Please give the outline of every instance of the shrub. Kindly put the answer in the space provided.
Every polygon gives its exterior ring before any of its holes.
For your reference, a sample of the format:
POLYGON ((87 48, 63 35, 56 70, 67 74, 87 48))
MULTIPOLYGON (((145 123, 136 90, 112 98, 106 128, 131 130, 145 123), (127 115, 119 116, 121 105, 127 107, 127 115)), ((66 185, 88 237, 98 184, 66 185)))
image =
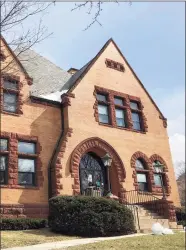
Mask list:
POLYGON ((176 208, 176 215, 178 224, 181 225, 186 226, 186 212, 185 207, 180 207, 182 208, 176 208))
POLYGON ((43 228, 47 226, 47 221, 46 219, 42 219, 24 218, 17 218, 13 219, 7 218, 2 218, 0 221, 0 229, 3 230, 19 230, 36 229, 43 228))
POLYGON ((106 236, 126 234, 130 234, 135 232, 134 220, 132 213, 128 208, 121 204, 115 201, 104 198, 97 197, 79 196, 60 196, 49 199, 49 226, 53 231, 69 235, 74 235, 88 237, 106 236))

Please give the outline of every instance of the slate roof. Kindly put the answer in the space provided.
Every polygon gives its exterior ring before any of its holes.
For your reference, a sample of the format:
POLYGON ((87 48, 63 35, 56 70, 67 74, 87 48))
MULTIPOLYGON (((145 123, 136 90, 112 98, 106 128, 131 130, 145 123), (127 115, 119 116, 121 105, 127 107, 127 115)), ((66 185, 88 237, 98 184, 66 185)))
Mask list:
POLYGON ((31 95, 39 97, 39 96, 48 94, 53 93, 60 90, 65 83, 72 77, 72 75, 54 64, 45 58, 34 51, 30 49, 19 55, 18 58, 27 72, 33 79, 33 84, 31 87, 31 95))

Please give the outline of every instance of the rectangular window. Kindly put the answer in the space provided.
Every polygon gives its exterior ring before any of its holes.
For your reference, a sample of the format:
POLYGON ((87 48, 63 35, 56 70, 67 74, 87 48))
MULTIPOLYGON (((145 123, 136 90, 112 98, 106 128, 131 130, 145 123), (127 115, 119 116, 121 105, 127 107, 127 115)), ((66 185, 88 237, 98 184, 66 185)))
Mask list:
POLYGON ((17 90, 18 89, 18 85, 17 81, 13 80, 11 81, 4 79, 3 83, 3 87, 6 89, 17 90))
POLYGON ((137 173, 137 177, 138 185, 140 191, 148 191, 147 177, 146 174, 141 174, 137 173))
POLYGON ((19 141, 18 144, 18 184, 21 185, 25 185, 34 186, 35 184, 35 175, 36 169, 35 171, 36 159, 36 145, 34 144, 36 143, 19 141), (29 157, 28 155, 29 153, 29 157))
POLYGON ((3 110, 6 111, 10 112, 15 113, 17 109, 17 95, 14 93, 12 93, 4 92, 3 97, 3 110))
POLYGON ((108 107, 109 106, 104 105, 100 105, 99 103, 98 107, 99 121, 99 122, 107 124, 109 123, 108 107))
POLYGON ((100 101, 107 102, 107 96, 102 94, 97 94, 96 97, 97 95, 97 100, 100 101))
POLYGON ((162 186, 162 180, 160 179, 163 177, 159 174, 154 174, 154 181, 156 186, 162 186))
POLYGON ((125 115, 124 110, 120 109, 115 109, 116 113, 116 118, 117 126, 124 127, 125 127, 125 115))
POLYGON ((0 158, 0 184, 6 184, 7 180, 7 171, 8 165, 7 167, 8 158, 7 156, 1 155, 0 158))
POLYGON ((138 113, 132 112, 132 119, 133 125, 133 129, 137 130, 141 130, 141 126, 140 115, 138 113))
POLYGON ((0 151, 7 151, 8 149, 8 140, 6 139, 0 139, 0 151))
POLYGON ((123 103, 123 99, 118 97, 115 97, 114 100, 114 104, 117 105, 123 106, 124 104, 123 103))
POLYGON ((34 185, 35 183, 35 159, 31 159, 19 158, 18 161, 18 184, 21 185, 34 185))
POLYGON ((131 100, 130 104, 130 108, 134 110, 138 110, 139 109, 138 104, 137 102, 132 102, 131 100))
POLYGON ((21 153, 30 154, 34 154, 36 153, 35 150, 36 152, 35 147, 35 143, 25 142, 23 142, 19 141, 18 144, 18 152, 21 153))
POLYGON ((8 162, 8 139, 0 138, 0 184, 7 184, 7 178, 8 162))

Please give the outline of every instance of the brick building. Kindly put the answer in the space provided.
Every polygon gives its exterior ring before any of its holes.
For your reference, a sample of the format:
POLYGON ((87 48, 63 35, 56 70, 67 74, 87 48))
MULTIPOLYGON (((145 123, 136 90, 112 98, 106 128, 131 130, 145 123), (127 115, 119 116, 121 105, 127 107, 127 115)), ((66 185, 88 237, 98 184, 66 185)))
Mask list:
POLYGON ((73 195, 84 194, 92 185, 99 195, 104 195, 110 186, 112 194, 119 197, 120 202, 126 202, 145 193, 150 197, 154 197, 158 200, 162 199, 164 190, 167 203, 180 206, 178 191, 172 161, 167 132, 167 121, 115 43, 112 39, 107 42, 94 58, 79 70, 72 68, 66 72, 30 49, 17 59, 2 37, 1 44, 1 64, 3 69, 1 73, 1 170, 0 174, 1 190, 1 212, 5 217, 18 216, 39 217, 48 215, 48 199, 55 195, 73 195), (103 164, 102 157, 107 153, 111 156, 112 162, 109 172, 110 183, 106 173, 106 168, 103 164))

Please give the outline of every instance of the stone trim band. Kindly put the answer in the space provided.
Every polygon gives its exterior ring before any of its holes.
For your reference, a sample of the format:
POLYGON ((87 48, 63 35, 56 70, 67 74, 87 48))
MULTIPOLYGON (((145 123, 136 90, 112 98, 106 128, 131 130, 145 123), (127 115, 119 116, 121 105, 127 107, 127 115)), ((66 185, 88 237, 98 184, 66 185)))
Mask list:
POLYGON ((156 154, 153 155, 149 158, 143 153, 139 151, 138 151, 132 155, 131 160, 131 166, 134 170, 133 169, 133 174, 132 176, 134 180, 134 184, 135 190, 139 191, 137 179, 137 173, 136 166, 135 164, 137 159, 141 160, 145 163, 146 167, 146 170, 140 170, 140 172, 148 173, 147 174, 147 179, 149 187, 149 191, 153 193, 155 195, 161 195, 163 194, 162 187, 156 186, 154 180, 154 175, 153 162, 156 160, 160 161, 160 163, 164 165, 164 169, 162 174, 163 176, 165 186, 166 190, 165 190, 167 195, 170 195, 171 191, 171 189, 169 179, 167 174, 168 170, 167 164, 166 163, 161 156, 160 156, 156 154))

